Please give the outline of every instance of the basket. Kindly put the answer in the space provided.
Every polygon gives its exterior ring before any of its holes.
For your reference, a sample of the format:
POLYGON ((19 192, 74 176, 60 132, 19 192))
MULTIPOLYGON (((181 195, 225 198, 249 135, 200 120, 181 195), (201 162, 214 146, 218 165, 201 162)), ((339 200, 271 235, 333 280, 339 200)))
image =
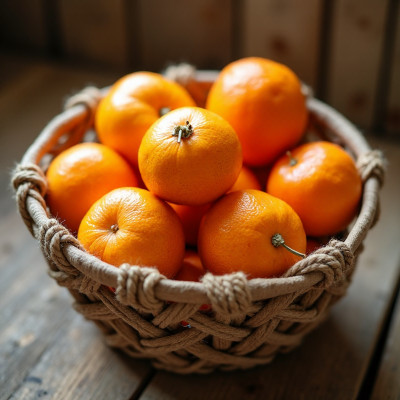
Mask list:
POLYGON ((298 262, 279 278, 247 280, 243 272, 222 276, 205 275, 201 282, 184 282, 167 279, 154 268, 126 265, 116 268, 85 252, 76 238, 48 212, 44 198, 46 191, 46 179, 44 173, 49 157, 80 141, 93 125, 93 117, 99 100, 106 91, 89 88, 70 99, 64 112, 52 120, 28 149, 14 173, 13 180, 19 211, 29 231, 39 242, 49 268, 49 274, 60 285, 68 288, 75 300, 74 308, 101 329, 108 345, 119 349, 133 357, 150 359, 155 367, 179 373, 208 373, 216 369, 226 370, 245 369, 271 362, 278 353, 288 352, 300 344, 304 336, 319 325, 327 316, 331 306, 346 293, 364 238, 377 217, 379 190, 383 180, 384 161, 379 151, 372 150, 360 132, 336 110, 310 96, 307 101, 312 129, 319 134, 328 135, 331 140, 344 146, 356 159, 363 182, 363 196, 360 212, 354 224, 342 240, 333 239, 325 246, 298 262), (211 310, 199 310, 202 304, 211 304, 211 310), (117 288, 112 292, 109 287, 117 288))

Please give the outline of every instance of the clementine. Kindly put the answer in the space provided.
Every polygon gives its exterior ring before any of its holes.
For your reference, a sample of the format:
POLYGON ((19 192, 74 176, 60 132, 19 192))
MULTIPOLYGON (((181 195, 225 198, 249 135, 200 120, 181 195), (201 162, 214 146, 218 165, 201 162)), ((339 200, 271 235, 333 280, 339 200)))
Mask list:
POLYGON ((256 190, 243 190, 229 193, 216 202, 205 215, 200 226, 198 245, 199 253, 204 266, 211 272, 215 274, 225 274, 242 270, 250 278, 279 276, 303 256, 306 248, 306 236, 300 219, 293 209, 283 201, 264 192, 256 190))
POLYGON ((181 267, 177 273, 174 278, 175 280, 190 281, 198 282, 200 279, 206 272, 203 266, 200 258, 197 252, 190 250, 186 250, 183 262, 181 267))
POLYGON ((191 246, 197 246, 198 232, 202 218, 211 205, 208 203, 203 205, 195 206, 185 205, 181 205, 170 203, 171 207, 172 207, 179 217, 182 223, 185 235, 185 239, 187 244, 191 246))
POLYGON ((100 259, 117 267, 124 263, 142 266, 155 266, 164 275, 169 278, 173 277, 181 266, 184 255, 185 247, 183 229, 178 217, 169 205, 156 197, 145 189, 135 188, 120 188, 110 192, 94 203, 81 222, 78 233, 78 239, 86 250, 100 259))
POLYGON ((166 200, 177 204, 198 205, 209 203, 224 194, 235 182, 242 166, 242 155, 240 143, 234 130, 223 118, 212 112, 198 107, 184 107, 170 112, 155 122, 146 133, 139 148, 139 169, 143 180, 147 188, 156 195, 166 200))
POLYGON ((71 231, 76 232, 82 219, 93 203, 109 191, 122 186, 137 186, 138 180, 135 174, 127 162, 113 150, 101 144, 93 143, 82 143, 65 150, 53 159, 46 173, 48 184, 47 203, 52 214, 63 222, 71 231))
POLYGON ((362 182, 354 162, 350 155, 338 145, 324 141, 318 141, 301 145, 279 159, 272 168, 267 183, 267 192, 282 199, 292 206, 302 220, 307 235, 318 236, 332 235, 344 229, 356 215, 362 191, 362 182))
POLYGON ((254 166, 260 166, 271 162, 286 149, 291 147, 297 143, 303 135, 307 121, 307 111, 305 97, 302 92, 300 82, 296 75, 286 66, 264 58, 248 57, 234 62, 226 66, 221 72, 210 91, 207 100, 206 108, 219 114, 230 123, 238 135, 243 148, 243 159, 245 163, 254 166))
POLYGON ((168 111, 184 106, 195 106, 194 102, 186 90, 178 84, 165 78, 158 74, 149 72, 135 72, 118 80, 100 103, 96 115, 95 125, 100 141, 123 155, 131 163, 137 166, 137 155, 142 137, 151 124, 168 111))
POLYGON ((252 171, 252 170, 245 166, 243 166, 236 181, 232 187, 230 188, 228 192, 232 192, 233 191, 250 189, 261 190, 261 186, 259 181, 255 174, 252 171))

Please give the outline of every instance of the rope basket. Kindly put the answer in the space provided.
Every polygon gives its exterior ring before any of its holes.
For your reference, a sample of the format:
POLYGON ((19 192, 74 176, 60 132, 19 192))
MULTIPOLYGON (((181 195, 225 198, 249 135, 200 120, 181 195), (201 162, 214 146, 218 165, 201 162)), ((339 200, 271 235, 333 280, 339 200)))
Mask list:
MULTIPOLYGON (((340 144, 353 154, 363 181, 363 196, 360 212, 353 226, 343 240, 331 239, 329 243, 295 264, 280 278, 247 280, 242 272, 217 277, 207 272, 201 282, 186 282, 167 279, 154 268, 126 265, 116 268, 85 252, 76 238, 66 228, 50 215, 44 199, 47 184, 44 172, 50 157, 81 141, 86 132, 93 126, 93 119, 98 103, 107 90, 88 88, 66 102, 66 110, 52 120, 29 148, 14 172, 13 181, 18 207, 23 220, 30 232, 39 242, 49 268, 49 274, 60 285, 68 288, 75 300, 74 308, 88 319, 94 321, 104 334, 106 343, 110 346, 120 349, 132 357, 149 358, 155 367, 179 373, 207 373, 217 369, 227 370, 244 369, 271 362, 278 353, 288 352, 300 344, 303 337, 323 321, 332 305, 346 293, 365 236, 377 218, 379 189, 383 182, 384 161, 379 151, 372 150, 360 132, 341 115, 329 106, 310 96, 307 101, 312 130, 327 135, 333 141, 340 144), (199 310, 202 304, 211 304, 211 310, 199 310), (112 292, 109 287, 117 288, 112 292)), ((188 76, 187 71, 180 74, 174 68, 173 72, 175 80, 184 79, 183 85, 195 76, 201 80, 201 71, 188 76)))

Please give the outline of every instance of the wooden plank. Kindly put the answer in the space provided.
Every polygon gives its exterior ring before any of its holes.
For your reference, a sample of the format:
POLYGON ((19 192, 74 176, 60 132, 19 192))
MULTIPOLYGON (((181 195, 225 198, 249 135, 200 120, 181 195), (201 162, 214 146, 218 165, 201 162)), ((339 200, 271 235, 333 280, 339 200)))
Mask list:
POLYGON ((171 0, 167 2, 162 0, 140 0, 138 7, 140 11, 140 17, 139 21, 140 26, 142 68, 155 71, 159 71, 167 66, 167 64, 185 61, 193 64, 197 67, 206 69, 221 68, 230 61, 232 48, 231 28, 232 20, 232 6, 230 0, 191 0, 189 4, 186 0, 171 0))
POLYGON ((17 48, 34 50, 44 52, 47 47, 46 29, 44 9, 42 0, 2 0, 0 3, 0 44, 11 49, 17 48))
POLYGON ((394 309, 388 336, 385 347, 377 378, 372 395, 371 400, 390 399, 394 400, 400 398, 400 367, 399 363, 400 357, 400 297, 399 295, 394 309))
POLYGON ((396 26, 396 32, 394 40, 393 53, 391 63, 391 73, 389 86, 388 105, 386 112, 386 130, 391 133, 396 135, 398 139, 400 136, 400 6, 397 7, 396 26))
POLYGON ((61 35, 65 53, 69 58, 98 64, 98 65, 115 67, 119 70, 124 70, 127 66, 128 55, 127 50, 126 23, 124 4, 124 0, 118 0, 111 2, 107 0, 60 0, 59 6, 61 29, 61 35))
POLYGON ((389 0, 340 0, 334 3, 333 16, 333 25, 331 49, 327 87, 327 101, 355 123, 365 128, 370 128, 373 121, 373 115, 374 99, 376 94, 380 64, 382 54, 385 25, 385 19, 389 0))
POLYGON ((297 75, 308 84, 315 88, 317 81, 319 49, 319 38, 320 20, 322 4, 322 0, 312 0, 305 2, 301 2, 294 0, 250 0, 243 3, 243 55, 267 57, 285 64, 294 70, 297 75))
POLYGON ((400 188, 397 183, 400 166, 400 148, 388 144, 383 147, 391 165, 382 194, 382 215, 378 224, 369 234, 365 243, 365 251, 360 257, 358 266, 348 293, 339 303, 334 306, 328 320, 308 336, 300 347, 287 355, 278 356, 272 364, 247 371, 228 373, 217 372, 207 376, 188 376, 184 378, 165 372, 157 373, 142 395, 144 399, 162 399, 183 398, 200 399, 204 398, 221 399, 297 398, 302 399, 314 398, 323 399, 356 399, 371 357, 399 276, 400 250, 398 246, 398 238, 400 234, 400 216, 398 212, 398 205, 400 201, 400 188))

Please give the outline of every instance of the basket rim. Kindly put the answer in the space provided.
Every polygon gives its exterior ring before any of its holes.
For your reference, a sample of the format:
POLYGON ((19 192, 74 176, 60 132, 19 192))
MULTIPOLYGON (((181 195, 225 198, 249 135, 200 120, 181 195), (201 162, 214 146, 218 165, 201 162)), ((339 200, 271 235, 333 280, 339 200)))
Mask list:
MULTIPOLYGON (((28 149, 22 158, 20 166, 39 165, 41 160, 57 143, 60 137, 86 123, 92 116, 93 111, 83 104, 78 103, 53 118, 47 125, 28 149)), ((369 144, 358 129, 347 119, 332 107, 323 102, 312 97, 308 97, 306 104, 311 118, 315 124, 328 129, 333 136, 350 150, 357 159, 371 151, 369 144)), ((252 301, 262 300, 297 291, 305 291, 325 278, 322 272, 311 272, 306 274, 286 277, 270 278, 257 278, 248 280, 248 287, 252 301)), ((63 243, 62 251, 66 260, 81 273, 100 284, 117 288, 121 273, 120 269, 102 261, 78 247, 76 243, 70 242, 63 243)), ((353 254, 358 249, 372 224, 378 204, 378 195, 380 183, 377 177, 372 174, 366 178, 363 187, 363 193, 361 209, 354 224, 344 242, 353 254)), ((165 278, 160 280, 154 288, 156 297, 163 301, 185 302, 191 304, 197 304, 206 303, 209 299, 204 283, 198 282, 183 282, 165 278)), ((26 207, 32 222, 32 233, 36 239, 40 239, 40 229, 52 219, 48 214, 44 200, 28 194, 26 201, 26 207)), ((101 92, 101 97, 107 92, 108 88, 103 88, 101 92)))

